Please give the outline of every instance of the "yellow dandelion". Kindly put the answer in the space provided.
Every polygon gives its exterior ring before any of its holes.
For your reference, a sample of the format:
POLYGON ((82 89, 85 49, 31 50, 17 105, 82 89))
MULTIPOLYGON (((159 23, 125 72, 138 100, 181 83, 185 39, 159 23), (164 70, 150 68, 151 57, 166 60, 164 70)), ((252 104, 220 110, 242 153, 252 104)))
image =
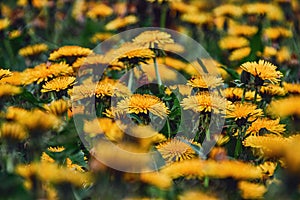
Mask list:
POLYGON ((263 86, 260 88, 260 92, 262 96, 267 95, 275 96, 275 95, 279 96, 283 96, 287 93, 285 88, 281 87, 278 85, 266 85, 268 86, 263 86))
POLYGON ((24 56, 22 57, 34 56, 47 51, 48 50, 48 46, 46 44, 42 44, 42 43, 40 44, 31 45, 21 48, 19 51, 19 55, 24 56))
POLYGON ((217 7, 213 10, 213 13, 217 16, 227 16, 238 17, 242 15, 243 14, 243 10, 240 6, 231 4, 224 4, 222 5, 221 5, 217 7))
POLYGON ((112 141, 121 141, 124 135, 123 131, 121 131, 125 129, 125 127, 124 125, 120 125, 120 121, 119 123, 115 122, 111 119, 109 118, 96 118, 96 119, 89 121, 85 121, 84 124, 83 130, 90 136, 92 137, 103 134, 109 139, 112 141), (119 125, 121 126, 120 128, 119 125))
POLYGON ((257 105, 249 103, 243 103, 237 102, 233 104, 233 106, 229 108, 226 114, 226 118, 232 118, 237 121, 238 120, 246 121, 249 119, 260 117, 264 114, 263 113, 262 109, 257 108, 257 105))
POLYGON ((65 147, 61 146, 56 146, 52 147, 48 147, 47 150, 51 152, 57 152, 55 153, 61 152, 65 150, 65 147))
POLYGON ((285 124, 280 124, 280 119, 273 120, 266 118, 258 118, 258 119, 254 121, 248 129, 247 128, 246 134, 257 135, 261 135, 260 133, 263 131, 267 130, 269 132, 274 134, 281 135, 285 130, 285 124))
POLYGON ((259 149, 264 155, 268 156, 273 157, 273 156, 278 157, 284 154, 284 150, 289 144, 289 139, 281 136, 279 136, 272 134, 267 134, 269 135, 261 136, 250 136, 246 138, 243 142, 243 145, 247 147, 250 147, 259 149))
POLYGON ((255 3, 245 4, 243 7, 244 12, 249 15, 266 15, 268 19, 272 20, 276 20, 280 21, 284 19, 284 15, 281 9, 277 6, 273 4, 257 2, 258 3, 255 3))
POLYGON ((81 85, 73 86, 73 88, 68 90, 68 93, 73 101, 77 101, 82 99, 89 98, 95 95, 95 91, 96 85, 95 83, 90 83, 92 84, 85 84, 81 85))
MULTIPOLYGON (((242 100, 243 94, 243 89, 241 88, 230 87, 223 90, 224 96, 229 100, 233 102, 242 100)), ((255 95, 255 91, 246 91, 245 96, 245 100, 253 100, 255 95)), ((257 95, 257 101, 261 101, 261 96, 259 95, 257 95)))
POLYGON ((44 93, 53 91, 58 92, 66 89, 71 86, 75 84, 75 82, 76 78, 74 77, 65 76, 61 77, 58 77, 47 82, 42 86, 41 92, 44 93))
POLYGON ((179 200, 194 200, 199 199, 212 200, 216 200, 220 199, 218 198, 213 195, 205 193, 201 191, 193 190, 188 190, 190 191, 185 191, 184 193, 179 195, 179 200))
POLYGON ((43 152, 41 158, 41 162, 55 163, 55 160, 47 154, 48 153, 43 152))
POLYGON ((242 48, 237 49, 233 51, 232 51, 229 57, 229 60, 232 61, 237 61, 241 60, 246 57, 250 55, 251 49, 250 47, 244 47, 242 48))
POLYGON ((245 38, 244 37, 230 36, 225 36, 227 37, 223 37, 219 42, 220 43, 218 43, 221 49, 234 49, 244 47, 249 45, 249 41, 245 38))
POLYGON ((7 28, 10 24, 11 23, 9 19, 7 18, 2 18, 4 19, 0 19, 0 31, 1 31, 7 28))
POLYGON ((251 74, 256 77, 257 77, 263 81, 269 81, 273 84, 277 84, 280 80, 280 79, 283 75, 281 72, 276 70, 277 68, 276 66, 271 63, 267 61, 261 60, 257 61, 259 62, 249 62, 243 63, 240 67, 245 71, 251 74))
POLYGON ((76 0, 74 3, 72 10, 72 17, 78 21, 83 21, 84 15, 84 13, 87 7, 85 1, 83 0, 76 0))
POLYGON ((198 8, 194 5, 188 4, 184 2, 178 1, 176 2, 171 2, 171 5, 170 6, 172 10, 177 11, 181 13, 183 13, 196 12, 198 8))
POLYGON ((82 168, 83 167, 77 164, 74 164, 70 158, 66 158, 66 164, 67 168, 71 169, 75 171, 84 172, 84 169, 82 168))
POLYGON ((191 140, 183 138, 176 137, 176 138, 169 139, 168 141, 161 143, 156 146, 157 149, 160 153, 166 162, 169 163, 182 161, 187 159, 191 159, 197 156, 196 152, 195 152, 191 146, 191 144, 195 145, 199 145, 196 143, 195 143, 191 140))
POLYGON ((52 78, 60 76, 68 75, 73 73, 73 69, 67 64, 63 62, 59 63, 53 63, 49 64, 47 63, 43 63, 34 67, 35 68, 30 68, 25 70, 23 75, 26 76, 24 81, 26 85, 30 84, 34 82, 37 82, 38 84, 42 82, 47 81, 52 78))
POLYGON ((78 46, 63 46, 53 52, 49 55, 49 60, 53 61, 57 60, 61 58, 72 57, 85 57, 93 53, 93 51, 88 48, 86 48, 78 46))
MULTIPOLYGON (((0 76, 2 75, 6 77, 1 77, 0 80, 0 84, 8 84, 12 85, 17 86, 24 84, 26 77, 24 77, 25 73, 21 72, 13 71, 12 73, 8 74, 7 73, 2 71, 4 74, 2 74, 0 76), (5 75, 6 74, 8 75, 5 75)), ((0 72, 1 73, 1 69, 0 72)))
POLYGON ((60 124, 61 123, 60 119, 56 116, 52 114, 41 111, 42 110, 35 109, 31 111, 15 107, 9 107, 6 114, 6 118, 17 122, 23 125, 29 129, 30 130, 35 130, 40 131, 47 130, 53 128, 57 128, 60 124))
POLYGON ((230 103, 230 102, 220 96, 215 94, 211 94, 208 92, 200 92, 195 95, 184 98, 180 103, 184 110, 191 110, 195 112, 208 112, 221 113, 225 113, 226 106, 227 107, 230 103))
POLYGON ((18 123, 10 122, 6 122, 2 124, 0 130, 0 138, 5 139, 3 138, 15 140, 21 140, 19 141, 26 139, 28 136, 28 132, 26 128, 22 125, 18 123))
POLYGON ((231 25, 228 30, 228 34, 230 35, 237 36, 252 36, 257 33, 258 29, 257 27, 253 26, 246 25, 234 24, 235 25, 231 25))
POLYGON ((276 61, 279 63, 281 63, 289 61, 291 58, 291 53, 289 49, 287 48, 289 47, 284 46, 280 48, 280 51, 279 49, 276 55, 276 61))
POLYGON ((167 51, 175 53, 180 53, 184 52, 185 48, 181 44, 175 43, 166 43, 168 44, 160 45, 157 47, 161 48, 165 51, 167 51))
POLYGON ((43 106, 48 112, 53 114, 57 116, 60 116, 67 112, 70 106, 69 104, 68 106, 68 102, 62 99, 59 99, 59 100, 51 102, 49 105, 45 105, 43 106))
POLYGON ((111 33, 95 33, 90 39, 90 40, 92 43, 96 43, 101 42, 112 37, 114 35, 111 33))
POLYGON ((213 89, 223 85, 223 79, 210 74, 201 74, 203 75, 192 77, 189 81, 188 79, 187 85, 189 85, 193 87, 194 88, 213 89))
POLYGON ((22 91, 23 90, 19 87, 8 84, 0 84, 0 98, 6 96, 13 96, 21 93, 22 91))
POLYGON ((180 60, 170 57, 166 56, 168 57, 160 58, 158 58, 157 61, 159 63, 165 64, 165 65, 173 68, 177 70, 184 70, 187 64, 184 62, 180 60))
POLYGON ((10 32, 9 33, 9 39, 14 39, 20 37, 22 33, 20 30, 14 30, 10 32))
POLYGON ((215 26, 217 27, 217 30, 222 31, 224 31, 224 28, 227 27, 231 27, 237 24, 238 23, 234 20, 225 16, 221 16, 219 17, 214 17, 213 21, 215 26))
POLYGON ((183 96, 188 96, 192 94, 192 90, 193 88, 191 86, 187 85, 174 85, 170 86, 171 91, 172 90, 177 90, 178 88, 179 93, 183 96))
POLYGON ((138 22, 138 18, 137 17, 133 15, 128 15, 130 16, 122 17, 124 18, 119 17, 111 21, 105 25, 105 29, 108 30, 116 30, 127 26, 130 25, 134 24, 138 22))
POLYGON ((87 16, 92 19, 95 20, 100 17, 105 17, 109 16, 113 13, 113 9, 106 5, 102 3, 98 3, 100 4, 93 5, 93 7, 87 12, 87 16))
POLYGON ((98 82, 95 88, 95 94, 97 98, 108 96, 112 97, 113 96, 122 97, 129 96, 131 93, 127 86, 119 82, 112 79, 105 79, 103 80, 98 82))
POLYGON ((142 48, 135 49, 130 50, 132 51, 127 51, 126 52, 127 48, 123 48, 125 49, 120 50, 125 52, 119 56, 118 59, 120 61, 124 61, 124 60, 133 62, 134 60, 138 58, 147 59, 154 58, 155 56, 154 52, 152 50, 148 49, 140 49, 142 48))
POLYGON ((263 56, 265 58, 270 58, 274 56, 276 56, 277 52, 276 48, 275 48, 271 46, 265 46, 265 47, 262 54, 260 55, 263 56))
POLYGON ((165 190, 170 188, 171 187, 173 182, 171 178, 168 176, 159 172, 151 172, 147 173, 141 173, 140 178, 141 182, 149 184, 157 187, 158 188, 165 190))
POLYGON ((277 100, 273 100, 267 108, 267 112, 272 115, 280 117, 285 117, 294 115, 299 116, 300 116, 300 97, 298 96, 289 96, 289 97, 282 99, 277 100))
POLYGON ((126 98, 118 103, 116 108, 116 112, 119 113, 127 113, 144 114, 148 114, 150 113, 157 116, 161 118, 166 118, 169 113, 170 112, 166 105, 157 97, 153 95, 146 94, 140 95, 142 94, 133 94, 130 98, 126 98))
POLYGON ((55 184, 60 184, 69 183, 77 187, 84 187, 91 184, 92 182, 92 178, 90 173, 77 171, 66 167, 60 166, 56 163, 42 162, 39 163, 35 162, 36 163, 31 163, 28 165, 21 164, 16 167, 16 173, 27 179, 29 179, 34 175, 40 180, 43 182, 49 182, 55 184))
MULTIPOLYGON (((177 75, 176 71, 172 70, 173 69, 163 64, 157 64, 158 68, 158 70, 161 76, 161 80, 165 82, 169 82, 177 80, 177 75)), ((134 71, 141 76, 140 77, 144 76, 147 77, 148 81, 154 81, 156 78, 154 64, 152 63, 148 64, 143 64, 141 65, 143 72, 141 72, 137 69, 134 71)))
POLYGON ((257 166, 260 170, 261 168, 262 173, 265 174, 265 175, 270 177, 274 175, 275 170, 277 166, 277 164, 278 163, 274 162, 267 161, 257 166))
POLYGON ((294 94, 300 94, 300 84, 298 83, 290 83, 284 82, 283 85, 284 89, 289 93, 294 94))
POLYGON ((136 44, 143 46, 147 48, 154 48, 156 44, 157 45, 163 45, 167 44, 174 43, 174 41, 169 33, 160 31, 159 30, 156 30, 152 31, 145 31, 140 34, 133 39, 133 43, 136 44))
POLYGON ((180 17, 182 21, 197 25, 201 25, 206 24, 213 23, 213 17, 211 13, 199 12, 193 12, 189 13, 186 13, 182 15, 180 17))
POLYGON ((50 4, 51 3, 47 0, 32 0, 32 3, 33 7, 41 9, 41 8, 48 7, 50 4))
POLYGON ((293 35, 291 30, 289 29, 287 29, 283 27, 272 27, 264 29, 264 35, 268 38, 272 40, 275 40, 279 38, 291 38, 293 35))
POLYGON ((0 80, 3 78, 7 77, 12 76, 13 73, 9 71, 11 70, 8 69, 0 69, 0 80))
POLYGON ((238 187, 241 191, 242 195, 241 195, 243 199, 263 199, 264 193, 266 193, 267 189, 264 185, 256 183, 252 183, 247 181, 241 181, 238 183, 238 187))

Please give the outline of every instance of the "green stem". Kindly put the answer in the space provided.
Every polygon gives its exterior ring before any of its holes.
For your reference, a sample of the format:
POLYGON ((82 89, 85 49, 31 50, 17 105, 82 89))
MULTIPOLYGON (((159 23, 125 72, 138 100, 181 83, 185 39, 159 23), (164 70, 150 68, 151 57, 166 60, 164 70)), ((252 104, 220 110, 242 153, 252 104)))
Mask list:
POLYGON ((154 64, 155 72, 157 80, 158 85, 161 86, 162 84, 161 78, 159 72, 157 63, 156 58, 156 57, 153 58, 154 64))
POLYGON ((133 83, 134 72, 133 69, 129 71, 129 76, 128 87, 130 91, 131 91, 133 83))
POLYGON ((203 183, 205 188, 208 188, 209 186, 209 177, 205 176, 207 177, 204 177, 204 183, 203 183))
POLYGON ((4 41, 4 45, 6 49, 6 50, 8 53, 9 58, 10 62, 10 65, 14 65, 15 63, 14 55, 11 44, 9 43, 11 42, 5 39, 4 41))
POLYGON ((161 9, 160 23, 160 27, 163 28, 167 27, 166 26, 166 21, 167 13, 168 5, 163 3, 161 9))
POLYGON ((245 99, 246 93, 246 88, 243 88, 243 92, 241 101, 243 104, 245 99))
POLYGON ((169 119, 166 120, 167 124, 168 138, 171 138, 171 131, 169 119))
POLYGON ((240 138, 238 136, 235 148, 234 157, 237 159, 239 156, 241 152, 242 142, 240 138))

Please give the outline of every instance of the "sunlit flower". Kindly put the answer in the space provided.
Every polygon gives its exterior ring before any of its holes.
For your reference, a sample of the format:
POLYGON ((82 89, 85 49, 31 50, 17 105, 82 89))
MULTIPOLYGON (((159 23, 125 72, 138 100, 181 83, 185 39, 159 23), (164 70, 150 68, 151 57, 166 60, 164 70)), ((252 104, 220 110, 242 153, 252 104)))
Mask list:
POLYGON ((169 110, 163 102, 157 97, 152 95, 146 94, 140 95, 142 94, 133 94, 130 98, 126 98, 122 101, 118 102, 116 110, 117 113, 133 113, 137 114, 141 113, 142 114, 146 114, 150 113, 157 116, 161 118, 165 118, 169 113, 170 112, 169 110))
POLYGON ((163 49, 164 51, 168 51, 174 53, 181 53, 185 51, 184 45, 183 47, 181 44, 175 43, 166 43, 168 44, 160 45, 158 47, 163 49))
POLYGON ((85 11, 87 6, 86 5, 85 1, 83 0, 76 0, 74 3, 72 10, 72 17, 78 21, 83 21, 84 14, 84 10, 85 11))
POLYGON ((93 51, 88 48, 86 48, 78 46, 63 46, 53 52, 49 55, 49 60, 53 61, 57 60, 61 58, 72 57, 85 57, 93 53, 93 51))
POLYGON ((109 16, 113 13, 113 9, 106 5, 102 3, 98 3, 100 4, 93 5, 93 7, 87 12, 87 16, 92 19, 95 20, 100 17, 105 17, 109 16))
POLYGON ((211 13, 199 12, 193 12, 191 13, 186 13, 182 15, 181 16, 181 20, 189 23, 197 25, 201 25, 211 23, 213 22, 213 17, 211 13))
POLYGON ((277 52, 276 48, 275 48, 271 46, 265 46, 262 54, 260 55, 265 58, 270 58, 274 56, 276 56, 277 52))
POLYGON ((52 3, 48 0, 32 0, 32 5, 36 8, 42 9, 41 8, 47 7, 52 3))
POLYGON ((294 94, 300 94, 300 84, 298 83, 290 83, 284 82, 283 85, 284 89, 289 93, 294 94))
POLYGON ((74 77, 64 76, 62 77, 58 77, 47 82, 42 86, 41 92, 44 92, 42 93, 53 91, 58 92, 66 89, 71 86, 75 84, 75 82, 76 78, 74 77))
POLYGON ((241 60, 246 57, 250 55, 251 49, 250 47, 244 47, 242 48, 237 49, 233 51, 232 51, 229 57, 229 60, 232 61, 236 61, 241 60))
POLYGON ((31 111, 26 110, 21 108, 13 107, 9 107, 7 110, 6 114, 6 118, 17 122, 23 125, 29 129, 30 130, 35 130, 40 131, 47 130, 53 128, 57 128, 60 124, 61 123, 60 119, 56 116, 52 114, 41 111, 42 110, 35 109, 31 111))
POLYGON ((52 147, 48 147, 47 150, 51 152, 57 152, 55 153, 61 152, 65 150, 65 147, 61 146, 56 146, 52 147))
POLYGON ((160 171, 165 174, 166 174, 174 179, 181 177, 196 177, 201 178, 206 176, 216 178, 228 178, 230 177, 236 179, 254 179, 261 178, 262 174, 261 170, 255 166, 251 164, 239 161, 233 160, 223 160, 221 161, 209 160, 191 159, 189 160, 184 160, 180 162, 176 162, 171 164, 167 166, 160 171))
POLYGON ((264 131, 267 131, 274 134, 281 135, 285 130, 285 124, 280 124, 280 119, 273 120, 266 118, 258 118, 258 119, 254 121, 248 129, 247 128, 246 134, 256 135, 260 135, 264 134, 264 131))
POLYGON ((60 116, 67 112, 67 111, 69 107, 68 102, 62 99, 59 99, 59 100, 51 102, 49 105, 44 105, 43 107, 49 112, 55 115, 60 116))
POLYGON ((267 61, 261 60, 257 61, 259 62, 249 62, 243 63, 240 67, 245 71, 260 79, 261 79, 261 81, 257 81, 260 82, 256 84, 262 85, 264 85, 260 83, 264 81, 269 81, 273 84, 277 84, 280 80, 280 79, 283 75, 281 72, 276 70, 277 68, 276 66, 271 63, 267 61))
POLYGON ((244 25, 237 24, 230 26, 228 30, 228 34, 230 35, 239 36, 251 36, 257 33, 258 29, 258 28, 254 26, 244 25))
POLYGON ((6 96, 13 96, 21 93, 22 91, 23 90, 19 87, 7 84, 0 84, 0 98, 6 96))
POLYGON ((220 199, 210 194, 204 193, 205 192, 194 190, 196 191, 190 190, 189 191, 185 191, 184 193, 179 195, 179 200, 194 200, 198 199, 213 200, 217 200, 220 199))
POLYGON ((218 43, 221 49, 234 49, 244 47, 249 45, 249 41, 245 38, 244 37, 230 36, 225 36, 227 37, 223 37, 219 42, 220 43, 218 43))
POLYGON ((54 63, 50 64, 46 63, 43 63, 34 67, 35 68, 29 68, 24 71, 24 76, 23 74, 25 80, 25 84, 30 84, 34 82, 37 82, 38 84, 44 81, 47 81, 52 78, 65 75, 71 74, 73 73, 73 69, 67 64, 63 62, 59 63, 54 63))
POLYGON ((171 91, 172 90, 177 90, 178 88, 179 93, 183 96, 188 96, 192 94, 192 90, 193 88, 191 86, 187 85, 174 85, 170 86, 171 91))
POLYGON ((34 56, 39 54, 48 50, 48 46, 45 44, 41 43, 41 44, 30 45, 22 48, 19 50, 19 55, 24 56, 22 57, 34 56))
POLYGON ((231 103, 226 100, 226 99, 214 94, 212 94, 208 92, 200 92, 195 95, 184 98, 180 103, 184 110, 192 110, 195 112, 208 112, 221 113, 225 113, 226 106, 229 106, 227 105, 231 103))
POLYGON ((280 85, 275 85, 271 84, 273 85, 262 86, 260 89, 260 92, 262 96, 266 95, 277 96, 275 95, 279 96, 283 96, 287 93, 285 88, 278 86, 280 85))
POLYGON ((300 116, 300 97, 298 96, 291 96, 283 99, 273 100, 267 108, 267 112, 270 114, 275 115, 273 116, 285 117, 289 116, 294 115, 300 116))
MULTIPOLYGON (((224 94, 227 99, 233 102, 238 101, 240 101, 243 97, 243 89, 241 88, 232 87, 224 89, 224 94)), ((255 91, 246 91, 245 96, 245 100, 253 100, 255 95, 255 91)), ((257 101, 260 101, 261 99, 260 95, 257 96, 257 101)))
POLYGON ((133 15, 128 15, 130 16, 122 17, 124 18, 119 17, 111 21, 105 25, 105 29, 108 30, 115 30, 125 27, 129 25, 134 24, 138 22, 138 18, 137 17, 133 15))
POLYGON ((290 60, 291 56, 291 53, 289 49, 287 48, 289 47, 284 46, 280 48, 280 51, 279 49, 276 55, 276 58, 277 62, 282 63, 290 60))
POLYGON ((184 2, 180 1, 175 1, 177 2, 171 2, 171 5, 170 6, 172 10, 177 11, 181 13, 197 12, 195 11, 197 11, 197 7, 194 5, 188 4, 184 2))
POLYGON ((7 69, 0 69, 0 80, 3 78, 11 76, 13 73, 9 71, 11 70, 7 69))
POLYGON ((164 32, 157 30, 153 30, 155 31, 145 31, 140 34, 133 39, 133 43, 143 46, 144 46, 147 48, 154 48, 156 44, 157 45, 163 45, 171 43, 174 43, 174 41, 169 33, 164 32))
POLYGON ((73 163, 71 159, 70 158, 66 158, 66 167, 75 171, 82 172, 86 171, 79 165, 74 163, 73 163))
POLYGON ((271 156, 271 157, 275 156, 277 157, 282 155, 285 153, 284 150, 289 144, 289 139, 281 136, 279 136, 272 134, 266 134, 268 135, 260 136, 250 136, 246 138, 243 142, 243 145, 247 147, 257 148, 258 149, 264 153, 264 155, 271 156))
POLYGON ((187 85, 189 85, 193 87, 194 88, 213 89, 223 85, 223 79, 221 77, 217 77, 213 75, 207 74, 202 74, 202 75, 194 77, 189 80, 188 79, 187 85))
POLYGON ((123 52, 125 53, 119 55, 118 60, 121 61, 125 61, 125 60, 129 61, 134 62, 134 60, 136 60, 140 58, 143 59, 147 59, 154 58, 155 56, 154 52, 152 50, 148 49, 141 48, 131 49, 124 48, 123 52))
POLYGON ((122 129, 120 128, 118 123, 114 122, 112 119, 108 118, 97 118, 91 121, 85 121, 84 124, 83 130, 90 136, 92 137, 103 134, 109 139, 112 141, 119 141, 123 138, 124 134, 122 130, 126 128, 124 126, 122 129))
MULTIPOLYGON (((177 80, 177 75, 176 71, 169 67, 163 64, 157 64, 158 66, 158 70, 161 76, 162 81, 173 81, 177 80)), ((154 64, 150 63, 151 64, 143 64, 141 65, 143 72, 141 73, 140 71, 136 70, 136 73, 140 74, 140 77, 143 76, 143 75, 147 77, 148 81, 151 82, 155 80, 156 78, 154 64)))
POLYGON ((3 138, 14 140, 23 140, 27 138, 28 136, 28 132, 26 128, 22 125, 18 123, 6 122, 2 124, 0 128, 0 138, 5 139, 3 138))
POLYGON ((55 163, 55 160, 45 152, 43 152, 41 156, 41 162, 54 163, 55 163))
POLYGON ((101 42, 107 39, 108 39, 113 36, 111 33, 103 33, 99 32, 101 33, 95 33, 90 39, 90 40, 92 43, 96 43, 101 42))
POLYGON ((241 124, 247 123, 248 119, 254 119, 263 115, 263 113, 262 109, 258 108, 257 109, 257 105, 249 103, 245 103, 235 102, 232 107, 229 108, 226 114, 226 118, 232 118, 236 121, 240 121, 244 123, 241 124))
POLYGON ((143 182, 157 187, 164 190, 165 189, 167 189, 171 187, 173 182, 171 178, 168 176, 159 172, 150 172, 146 173, 141 173, 140 178, 141 182, 143 182))
POLYGON ((14 30, 9 33, 9 38, 12 39, 16 38, 21 36, 22 32, 19 30, 14 30))
POLYGON ((282 11, 278 6, 274 5, 275 4, 267 3, 258 2, 256 3, 245 4, 243 7, 245 13, 251 15, 265 15, 271 20, 277 20, 279 21, 284 19, 284 15, 282 11))
POLYGON ((177 137, 175 138, 169 139, 168 141, 161 143, 160 144, 156 146, 157 150, 158 150, 164 159, 167 163, 177 162, 188 159, 192 159, 192 158, 196 157, 197 154, 196 153, 191 146, 193 145, 197 145, 199 144, 195 143, 191 140, 190 140, 183 138, 177 137))
POLYGON ((253 183, 246 181, 240 181, 238 184, 238 188, 241 190, 242 194, 242 198, 245 199, 263 199, 264 193, 266 193, 267 189, 263 184, 253 183))
POLYGON ((92 178, 90 173, 75 171, 77 170, 70 169, 67 167, 60 166, 55 163, 41 162, 40 163, 34 162, 36 163, 31 163, 28 165, 22 164, 17 166, 16 169, 16 173, 20 175, 25 178, 30 180, 31 177, 35 175, 37 178, 43 182, 49 182, 55 184, 71 183, 73 185, 79 187, 84 187, 92 183, 92 178))
POLYGON ((267 161, 257 166, 257 167, 263 171, 261 172, 267 176, 271 176, 270 177, 274 175, 275 170, 277 166, 277 164, 278 163, 274 162, 267 161))
POLYGON ((288 29, 281 27, 272 27, 264 29, 264 35, 268 38, 274 40, 275 40, 279 38, 289 38, 293 36, 292 33, 292 31, 288 29))
MULTIPOLYGON (((0 78, 0 83, 3 84, 8 84, 18 86, 24 84, 24 82, 26 78, 25 76, 24 78, 24 73, 22 72, 13 71, 13 72, 8 74, 7 72, 3 72, 2 76, 5 76, 0 78)), ((0 73, 1 75, 1 71, 0 69, 0 73)))
POLYGON ((10 24, 11 23, 9 19, 7 18, 2 18, 4 19, 0 19, 0 31, 1 31, 7 28, 10 24))
POLYGON ((216 16, 227 16, 238 17, 242 15, 243 14, 243 10, 240 6, 232 4, 225 4, 221 5, 215 8, 213 11, 216 16))

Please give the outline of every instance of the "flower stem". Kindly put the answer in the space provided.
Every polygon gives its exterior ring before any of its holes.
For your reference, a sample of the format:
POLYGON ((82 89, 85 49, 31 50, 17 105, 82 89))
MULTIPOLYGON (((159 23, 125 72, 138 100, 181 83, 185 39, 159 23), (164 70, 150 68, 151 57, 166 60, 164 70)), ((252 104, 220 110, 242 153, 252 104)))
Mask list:
POLYGON ((244 103, 245 98, 246 94, 246 88, 244 88, 243 91, 241 102, 244 103))
POLYGON ((158 85, 161 86, 162 84, 161 78, 159 73, 157 64, 156 57, 153 58, 154 64, 155 72, 157 80, 158 85))
POLYGON ((168 5, 164 4, 162 4, 161 11, 160 22, 160 26, 161 28, 165 28, 166 26, 166 21, 167 13, 168 5))
POLYGON ((133 69, 129 71, 129 78, 128 83, 128 87, 131 92, 132 88, 133 82, 134 73, 133 69))
POLYGON ((256 104, 257 100, 258 91, 258 87, 255 87, 254 101, 254 104, 256 104))

